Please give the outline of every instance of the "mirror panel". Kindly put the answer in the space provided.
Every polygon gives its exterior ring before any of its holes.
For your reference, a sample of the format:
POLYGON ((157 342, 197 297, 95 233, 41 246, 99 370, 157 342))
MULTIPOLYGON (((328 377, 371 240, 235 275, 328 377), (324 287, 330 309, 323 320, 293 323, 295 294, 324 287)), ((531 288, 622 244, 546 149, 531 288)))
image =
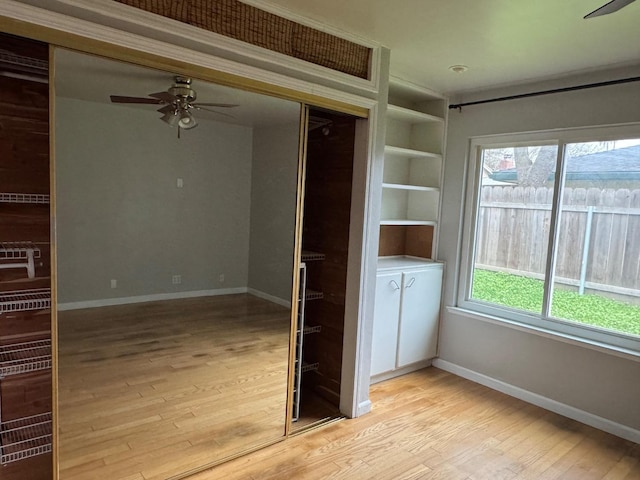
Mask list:
POLYGON ((197 128, 179 130, 160 120, 167 103, 111 103, 109 96, 170 99, 165 93, 176 81, 174 75, 57 48, 55 87, 56 198, 58 277, 59 468, 62 479, 119 478, 166 479, 280 439, 285 431, 296 206, 300 104, 193 80, 191 86, 198 94, 193 102, 238 105, 226 108, 208 105, 188 110, 198 123, 197 128))

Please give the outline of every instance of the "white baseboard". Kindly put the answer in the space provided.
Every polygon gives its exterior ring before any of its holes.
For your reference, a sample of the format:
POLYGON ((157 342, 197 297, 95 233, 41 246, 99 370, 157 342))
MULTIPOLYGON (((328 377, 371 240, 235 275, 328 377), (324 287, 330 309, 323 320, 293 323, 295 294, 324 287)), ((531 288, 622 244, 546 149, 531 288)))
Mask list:
POLYGON ((193 298, 207 296, 214 296, 234 294, 247 293, 248 289, 245 287, 232 288, 210 290, 188 291, 125 297, 103 299, 64 303, 60 303, 56 306, 58 311, 76 310, 79 309, 130 304, 166 300, 193 298))
POLYGON ((633 442, 640 443, 640 431, 560 402, 551 399, 496 379, 447 361, 440 359, 435 359, 432 364, 435 367, 480 384, 553 412, 633 442))
POLYGON ((290 300, 283 299, 266 293, 252 288, 248 288, 247 293, 279 305, 289 308, 291 308, 291 304, 290 300))

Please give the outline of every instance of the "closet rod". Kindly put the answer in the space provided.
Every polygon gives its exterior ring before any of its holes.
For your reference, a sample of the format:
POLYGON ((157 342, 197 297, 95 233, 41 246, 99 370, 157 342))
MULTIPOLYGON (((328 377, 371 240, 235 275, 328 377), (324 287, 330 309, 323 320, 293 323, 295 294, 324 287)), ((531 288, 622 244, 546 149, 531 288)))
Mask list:
POLYGON ((614 80, 581 85, 554 89, 527 93, 514 95, 481 100, 449 105, 449 109, 457 109, 461 111, 462 107, 510 100, 559 93, 586 89, 613 85, 622 84, 640 81, 640 76, 632 77, 614 80))

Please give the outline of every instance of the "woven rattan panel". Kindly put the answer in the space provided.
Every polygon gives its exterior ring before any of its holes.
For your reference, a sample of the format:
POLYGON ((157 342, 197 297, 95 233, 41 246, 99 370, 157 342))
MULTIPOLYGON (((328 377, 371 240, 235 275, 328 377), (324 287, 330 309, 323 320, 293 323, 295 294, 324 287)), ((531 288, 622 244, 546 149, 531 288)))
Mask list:
POLYGON ((371 49, 324 32, 300 24, 235 0, 113 0, 192 25, 207 30, 323 66, 361 78, 368 78, 371 49))

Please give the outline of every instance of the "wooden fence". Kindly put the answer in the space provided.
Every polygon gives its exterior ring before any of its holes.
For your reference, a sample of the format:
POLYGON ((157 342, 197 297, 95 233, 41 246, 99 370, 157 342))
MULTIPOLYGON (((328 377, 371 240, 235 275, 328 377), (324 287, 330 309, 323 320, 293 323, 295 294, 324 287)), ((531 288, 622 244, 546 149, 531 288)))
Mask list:
MULTIPOLYGON (((627 295, 640 296, 640 189, 566 188, 564 193, 556 268, 556 280, 569 285, 627 295)), ((546 187, 486 186, 482 188, 478 222, 476 266, 542 278, 546 263, 553 190, 546 187)))

